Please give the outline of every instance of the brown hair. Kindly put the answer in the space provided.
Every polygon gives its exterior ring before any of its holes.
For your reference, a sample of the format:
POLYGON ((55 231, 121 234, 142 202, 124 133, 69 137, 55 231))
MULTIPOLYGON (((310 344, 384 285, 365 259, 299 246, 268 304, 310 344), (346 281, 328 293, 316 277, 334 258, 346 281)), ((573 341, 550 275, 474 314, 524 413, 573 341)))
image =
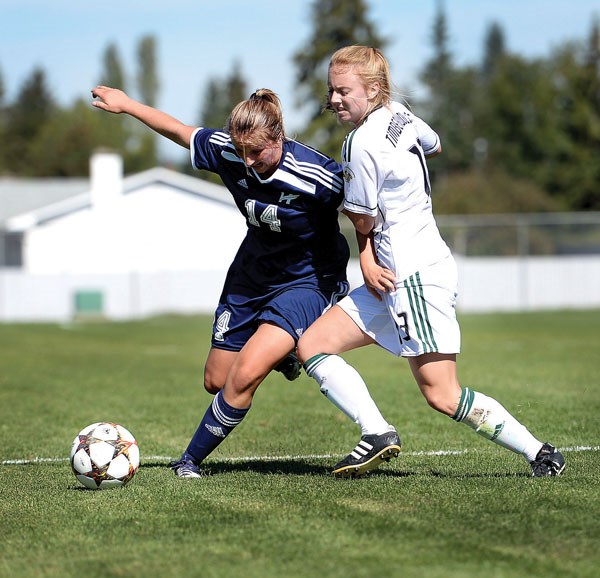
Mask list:
POLYGON ((235 144, 239 144, 248 147, 263 147, 270 142, 281 142, 286 139, 284 128, 281 104, 277 94, 268 89, 259 89, 246 100, 239 103, 232 111, 226 123, 225 128, 230 135, 235 144))
POLYGON ((368 113, 377 107, 390 105, 392 98, 392 85, 390 74, 389 65, 384 55, 379 49, 366 46, 354 45, 339 49, 331 57, 329 68, 343 69, 352 68, 354 73, 359 76, 364 86, 368 87, 378 83, 379 90, 376 96, 369 102, 368 113))

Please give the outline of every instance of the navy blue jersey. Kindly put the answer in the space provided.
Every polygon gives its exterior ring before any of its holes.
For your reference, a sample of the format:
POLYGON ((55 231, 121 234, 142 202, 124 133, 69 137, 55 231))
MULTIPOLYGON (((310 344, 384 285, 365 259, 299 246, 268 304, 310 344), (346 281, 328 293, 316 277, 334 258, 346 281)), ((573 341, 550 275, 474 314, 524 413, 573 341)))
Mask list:
POLYGON ((338 282, 345 280, 349 249, 338 225, 338 208, 343 200, 342 168, 340 164, 305 144, 291 140, 283 142, 283 153, 278 168, 270 178, 264 179, 251 168, 247 168, 236 152, 228 134, 219 130, 200 128, 193 135, 191 141, 191 154, 193 167, 217 173, 232 195, 237 206, 246 219, 248 231, 230 268, 225 290, 240 295, 258 295, 299 284, 310 285, 324 289, 337 287, 338 282))

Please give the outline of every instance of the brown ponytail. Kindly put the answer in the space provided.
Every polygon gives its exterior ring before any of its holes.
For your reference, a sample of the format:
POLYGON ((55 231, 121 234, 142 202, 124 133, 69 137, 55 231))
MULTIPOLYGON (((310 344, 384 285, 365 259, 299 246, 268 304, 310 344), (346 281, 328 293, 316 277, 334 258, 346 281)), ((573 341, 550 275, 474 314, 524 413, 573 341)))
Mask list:
POLYGON ((235 143, 251 147, 262 147, 268 142, 281 142, 286 139, 283 121, 283 115, 280 101, 277 95, 269 89, 262 88, 256 91, 246 100, 239 103, 232 111, 227 121, 225 128, 235 143))

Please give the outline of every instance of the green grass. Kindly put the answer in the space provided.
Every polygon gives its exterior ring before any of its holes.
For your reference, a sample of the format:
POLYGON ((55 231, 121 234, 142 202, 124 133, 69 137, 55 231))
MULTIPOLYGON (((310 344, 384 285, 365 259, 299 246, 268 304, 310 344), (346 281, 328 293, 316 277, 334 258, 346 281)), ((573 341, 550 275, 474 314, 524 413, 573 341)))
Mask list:
POLYGON ((386 418, 398 427, 404 446, 402 456, 362 480, 335 480, 328 469, 357 443, 360 431, 321 396, 315 383, 304 375, 291 384, 275 373, 258 390, 250 415, 205 463, 211 475, 201 480, 179 480, 165 467, 168 460, 181 454, 211 398, 201 387, 201 374, 210 339, 209 317, 163 317, 137 322, 58 325, 0 325, 0 577, 150 576, 219 578, 324 577, 488 578, 554 576, 581 578, 596 576, 600 565, 600 470, 598 466, 600 431, 600 311, 565 311, 546 313, 460 316, 464 344, 458 367, 463 384, 496 397, 536 435, 565 449, 567 468, 561 478, 531 480, 526 462, 428 408, 413 382, 405 362, 371 347, 346 356, 363 373, 386 418), (143 464, 130 485, 117 490, 89 491, 78 485, 67 461, 72 439, 86 424, 103 420, 120 422, 138 438, 143 464))

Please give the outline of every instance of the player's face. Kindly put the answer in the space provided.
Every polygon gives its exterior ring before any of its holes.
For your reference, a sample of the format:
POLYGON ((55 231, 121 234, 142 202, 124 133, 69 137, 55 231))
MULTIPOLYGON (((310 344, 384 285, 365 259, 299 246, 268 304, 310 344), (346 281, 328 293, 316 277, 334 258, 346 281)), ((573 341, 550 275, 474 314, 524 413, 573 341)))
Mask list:
POLYGON ((237 155, 242 159, 247 167, 252 168, 262 176, 269 177, 274 173, 280 161, 282 153, 282 148, 281 143, 269 141, 263 146, 256 146, 246 145, 242 143, 233 143, 235 147, 237 155))
POLYGON ((365 87, 360 78, 354 71, 353 67, 347 68, 334 68, 329 68, 328 83, 328 94, 329 104, 338 117, 341 122, 348 122, 356 125, 360 123, 369 109, 369 98, 373 97, 374 91, 365 87))

